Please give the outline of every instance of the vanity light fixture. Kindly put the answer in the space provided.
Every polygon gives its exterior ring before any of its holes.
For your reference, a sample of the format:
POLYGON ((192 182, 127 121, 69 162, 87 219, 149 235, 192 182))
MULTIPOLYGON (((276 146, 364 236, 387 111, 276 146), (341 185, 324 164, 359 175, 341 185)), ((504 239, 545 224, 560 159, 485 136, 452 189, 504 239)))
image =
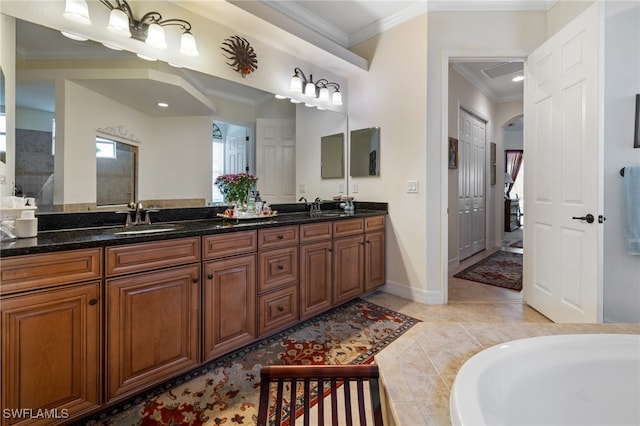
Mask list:
MULTIPOLYGON (((154 11, 147 12, 138 20, 134 18, 132 10, 126 0, 98 0, 110 10, 109 21, 107 27, 109 31, 124 37, 140 40, 153 47, 163 49, 167 47, 163 26, 175 25, 180 27, 183 32, 181 36, 180 51, 185 56, 195 57, 199 55, 194 37, 191 33, 191 25, 188 21, 181 19, 163 19, 161 13, 154 11)), ((66 0, 64 17, 73 21, 87 25, 91 24, 86 0, 66 0)))
POLYGON ((296 67, 290 83, 290 91, 296 93, 301 93, 306 97, 311 98, 315 98, 323 102, 329 102, 333 105, 342 105, 342 96, 340 90, 340 86, 338 83, 330 82, 326 79, 319 79, 314 84, 312 75, 307 78, 301 69, 296 67), (333 94, 330 94, 329 87, 333 89, 333 94))
POLYGON ((524 76, 523 75, 519 75, 512 78, 513 83, 514 82, 519 82, 524 80, 524 76))

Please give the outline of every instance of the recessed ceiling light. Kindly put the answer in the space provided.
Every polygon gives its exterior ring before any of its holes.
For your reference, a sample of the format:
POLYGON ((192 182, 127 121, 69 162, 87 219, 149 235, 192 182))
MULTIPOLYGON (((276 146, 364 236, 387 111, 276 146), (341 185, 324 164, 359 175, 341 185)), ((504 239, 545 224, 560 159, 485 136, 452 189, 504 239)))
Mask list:
POLYGON ((524 81, 522 80, 524 80, 524 76, 520 75, 515 77, 511 80, 514 82, 524 81))
POLYGON ((162 108, 168 108, 169 106, 169 104, 165 102, 158 102, 157 105, 162 108))

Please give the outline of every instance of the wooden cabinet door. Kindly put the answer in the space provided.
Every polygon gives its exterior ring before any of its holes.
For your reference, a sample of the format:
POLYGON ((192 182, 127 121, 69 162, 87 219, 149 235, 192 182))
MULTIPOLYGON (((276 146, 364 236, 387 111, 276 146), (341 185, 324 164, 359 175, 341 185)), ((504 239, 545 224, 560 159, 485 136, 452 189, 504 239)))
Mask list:
POLYGON ((198 350, 200 269, 199 265, 190 265, 106 280, 107 305, 106 310, 107 396, 108 400, 120 399, 135 392, 143 387, 158 383, 196 366, 199 361, 198 350))
MULTIPOLYGON (((100 283, 96 281, 47 291, 41 291, 5 298, 0 301, 2 332, 2 409, 57 409, 58 416, 71 418, 100 405, 101 371, 101 339, 100 326, 101 322, 100 283)), ((14 423, 3 416, 2 425, 14 423)), ((52 423, 49 418, 40 424, 52 423)))
POLYGON ((205 280, 203 294, 204 339, 203 344, 205 360, 210 360, 254 341, 256 336, 256 255, 246 255, 205 263, 204 268, 205 280))
POLYGON ((369 232, 365 234, 365 293, 385 284, 385 232, 384 231, 369 232))
POLYGON ((300 312, 301 319, 305 319, 325 311, 332 307, 332 241, 328 240, 323 242, 304 244, 300 245, 300 255, 301 259, 300 268, 301 283, 300 288, 300 299, 301 301, 300 312))
POLYGON ((342 238, 334 240, 334 246, 333 250, 334 258, 334 303, 339 304, 362 295, 364 291, 364 235, 361 234, 351 237, 342 238))

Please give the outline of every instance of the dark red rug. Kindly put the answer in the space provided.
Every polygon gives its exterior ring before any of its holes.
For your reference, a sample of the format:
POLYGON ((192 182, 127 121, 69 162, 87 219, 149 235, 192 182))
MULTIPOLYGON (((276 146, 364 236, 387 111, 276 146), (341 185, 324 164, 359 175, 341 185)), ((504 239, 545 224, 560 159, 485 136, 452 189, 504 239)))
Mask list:
POLYGON ((282 364, 359 364, 372 362, 374 355, 395 340, 419 321, 413 318, 363 300, 358 299, 210 363, 199 369, 114 408, 87 419, 83 424, 90 425, 235 425, 252 425, 256 423, 260 386, 260 370, 263 365, 282 364))
POLYGON ((498 251, 473 265, 454 275, 454 277, 461 278, 467 280, 505 288, 518 291, 522 291, 522 254, 504 251, 498 251))

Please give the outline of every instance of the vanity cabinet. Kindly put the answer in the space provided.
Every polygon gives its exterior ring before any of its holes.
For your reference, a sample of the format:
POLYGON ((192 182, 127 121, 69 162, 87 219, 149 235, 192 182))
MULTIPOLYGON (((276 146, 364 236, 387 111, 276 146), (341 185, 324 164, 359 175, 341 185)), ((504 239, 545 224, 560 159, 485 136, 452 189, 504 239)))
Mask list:
POLYGON ((296 323, 299 319, 299 262, 298 255, 299 233, 299 225, 293 225, 258 230, 258 336, 262 337, 280 330, 296 323))
POLYGON ((332 221, 300 225, 300 319, 306 319, 326 311, 332 307, 332 285, 333 279, 332 275, 333 229, 332 221))
POLYGON ((196 367, 199 363, 200 281, 200 237, 110 247, 106 249, 106 268, 108 276, 105 282, 106 294, 106 398, 108 402, 123 399, 141 390, 196 367))
POLYGON ((385 284, 386 280, 385 267, 386 260, 385 239, 385 216, 365 217, 365 257, 364 261, 365 273, 365 281, 364 288, 365 292, 369 292, 385 284))
POLYGON ((334 264, 333 276, 334 304, 343 303, 381 286, 385 283, 385 216, 374 216, 360 219, 354 219, 334 222, 333 260, 334 264))
POLYGON ((364 219, 359 218, 333 222, 333 229, 334 238, 333 247, 333 258, 334 270, 333 276, 334 304, 340 304, 364 294, 364 219))
POLYGON ((204 278, 203 295, 203 345, 204 361, 210 360, 239 348, 254 341, 257 337, 256 326, 256 298, 257 292, 256 267, 257 231, 240 232, 203 237, 203 256, 205 260, 203 267, 204 278))
MULTIPOLYGON (((29 255, 2 259, 2 273, 0 306, 2 345, 2 357, 1 396, 3 409, 45 408, 58 410, 58 419, 40 419, 39 424, 53 424, 67 421, 100 406, 102 381, 101 359, 102 347, 101 320, 101 249, 89 249, 46 254, 29 255)), ((38 424, 30 419, 10 419, 2 415, 2 424, 38 424)))

